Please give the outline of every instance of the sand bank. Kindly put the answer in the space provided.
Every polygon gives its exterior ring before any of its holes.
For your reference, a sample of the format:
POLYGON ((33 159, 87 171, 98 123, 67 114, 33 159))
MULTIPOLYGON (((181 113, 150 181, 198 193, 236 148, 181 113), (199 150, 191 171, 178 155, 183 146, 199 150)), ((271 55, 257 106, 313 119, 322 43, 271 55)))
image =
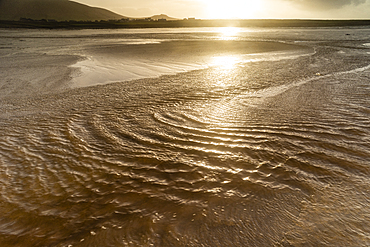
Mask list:
POLYGON ((99 45, 91 46, 85 51, 87 55, 83 61, 80 61, 71 67, 79 69, 81 73, 77 77, 73 78, 73 87, 77 87, 90 86, 120 81, 127 81, 136 79, 158 77, 162 75, 171 74, 206 68, 214 66, 226 66, 244 62, 285 58, 296 55, 301 55, 306 53, 310 50, 304 50, 302 46, 273 42, 230 41, 191 41, 168 41, 141 45, 111 44, 103 46, 99 45))
POLYGON ((1 78, 0 85, 1 91, 0 98, 8 98, 39 94, 51 93, 68 88, 91 86, 113 82, 155 77, 184 72, 216 66, 227 66, 250 61, 275 59, 313 52, 298 45, 277 42, 263 41, 228 40, 216 40, 211 32, 205 35, 211 35, 209 40, 198 40, 192 36, 191 32, 182 34, 186 38, 182 40, 174 39, 171 33, 162 33, 154 35, 155 31, 164 31, 162 30, 152 30, 153 34, 149 33, 143 34, 138 31, 129 31, 125 33, 109 32, 95 33, 89 30, 80 32, 72 31, 30 31, 22 32, 7 30, 0 37, 0 50, 1 78))

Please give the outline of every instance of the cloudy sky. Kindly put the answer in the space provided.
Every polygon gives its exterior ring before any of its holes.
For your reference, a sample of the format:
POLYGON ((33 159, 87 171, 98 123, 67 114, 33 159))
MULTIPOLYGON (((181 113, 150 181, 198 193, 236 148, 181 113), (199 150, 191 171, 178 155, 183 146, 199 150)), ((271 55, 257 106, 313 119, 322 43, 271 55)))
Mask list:
POLYGON ((179 18, 192 17, 207 19, 220 18, 240 18, 244 19, 253 18, 311 18, 334 19, 349 19, 370 18, 370 0, 134 0, 73 0, 78 2, 93 6, 106 8, 120 14, 130 17, 141 17, 164 13, 170 16, 179 18))

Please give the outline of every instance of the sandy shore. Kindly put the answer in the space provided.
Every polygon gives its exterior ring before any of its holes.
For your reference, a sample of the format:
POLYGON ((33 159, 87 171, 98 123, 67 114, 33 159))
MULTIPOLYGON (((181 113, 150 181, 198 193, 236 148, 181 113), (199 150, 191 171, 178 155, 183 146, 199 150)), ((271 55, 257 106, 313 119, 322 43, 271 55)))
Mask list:
POLYGON ((11 30, 6 30, 0 37, 0 64, 1 68, 0 75, 0 99, 29 96, 39 94, 52 93, 72 87, 90 86, 112 82, 125 81, 144 78, 155 77, 211 67, 216 65, 241 62, 258 58, 259 54, 275 52, 275 56, 278 52, 296 52, 302 49, 302 46, 273 42, 266 42, 227 40, 216 40, 202 41, 194 39, 190 36, 181 41, 174 39, 169 35, 164 34, 160 35, 163 39, 151 39, 149 34, 113 34, 109 33, 98 35, 86 30, 82 32, 72 31, 57 32, 49 31, 28 31, 24 32, 11 30))
MULTIPOLYGON (((278 52, 287 54, 287 50, 295 53, 303 47, 294 45, 272 42, 223 41, 166 41, 164 42, 141 45, 111 44, 101 46, 97 45, 91 46, 85 52, 88 54, 86 59, 77 63, 72 67, 81 69, 81 75, 73 79, 73 87, 89 86, 101 84, 105 84, 110 82, 125 81, 136 79, 156 77, 163 75, 172 74, 211 67, 229 63, 236 63, 256 59, 258 54, 270 52, 278 52)), ((270 54, 271 57, 276 54, 270 54)))
MULTIPOLYGON (((367 159, 369 155, 369 56, 364 47, 368 34, 360 30, 352 37, 366 37, 357 42, 331 41, 323 41, 326 30, 319 29, 316 34, 311 30, 297 33, 300 43, 313 48, 308 50, 289 44, 259 41, 269 38, 263 29, 254 42, 208 40, 210 35, 204 34, 203 44, 190 34, 180 42, 161 33, 153 36, 160 37, 147 44, 128 44, 133 36, 144 40, 140 35, 112 34, 108 40, 106 35, 85 35, 36 32, 32 35, 17 34, 0 41, 4 49, 0 49, 2 73, 7 78, 1 81, 4 93, 0 99, 0 233, 1 246, 120 246, 187 246, 319 246, 324 242, 334 246, 366 246, 369 240, 360 234, 369 232, 369 198, 365 192, 369 188, 367 159), (122 75, 129 64, 138 71, 153 66, 170 69, 172 64, 188 64, 187 72, 122 82, 122 75), (75 88, 78 79, 99 72, 100 77, 91 76, 91 81, 100 83, 121 75, 120 82, 75 88), (79 68, 86 57, 91 59, 91 67, 79 68), (196 62, 210 66, 206 69, 193 69, 196 62)), ((293 43, 292 30, 279 29, 273 36, 287 36, 282 42, 293 43)), ((348 39, 347 31, 337 30, 333 34, 348 39)))

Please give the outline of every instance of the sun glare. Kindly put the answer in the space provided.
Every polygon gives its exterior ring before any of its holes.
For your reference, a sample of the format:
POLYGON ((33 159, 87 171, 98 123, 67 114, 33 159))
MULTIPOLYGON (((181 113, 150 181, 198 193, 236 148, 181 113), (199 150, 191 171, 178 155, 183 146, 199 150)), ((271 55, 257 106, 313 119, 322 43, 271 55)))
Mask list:
POLYGON ((217 57, 213 57, 210 64, 212 66, 216 66, 226 70, 234 68, 235 66, 239 61, 238 57, 232 56, 219 56, 217 57))
POLYGON ((236 35, 240 32, 240 28, 234 27, 221 27, 220 30, 221 35, 226 38, 231 37, 236 35))
POLYGON ((258 12, 262 10, 262 1, 250 0, 227 0, 229 1, 221 0, 200 0, 206 4, 207 12, 207 16, 212 19, 245 19, 256 18, 258 12))

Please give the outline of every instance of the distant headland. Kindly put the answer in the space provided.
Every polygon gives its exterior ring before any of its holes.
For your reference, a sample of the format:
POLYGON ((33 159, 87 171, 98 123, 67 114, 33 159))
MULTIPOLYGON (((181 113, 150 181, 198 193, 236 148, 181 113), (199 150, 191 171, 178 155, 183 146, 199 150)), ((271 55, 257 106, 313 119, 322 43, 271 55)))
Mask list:
POLYGON ((211 20, 189 19, 178 20, 156 19, 147 18, 143 19, 128 19, 91 21, 76 21, 72 20, 68 21, 60 21, 43 19, 39 20, 28 19, 22 18, 21 20, 15 21, 0 20, 0 28, 17 28, 40 29, 109 29, 132 28, 163 28, 208 27, 341 27, 364 26, 370 26, 370 20, 276 20, 264 19, 242 20, 211 20))

